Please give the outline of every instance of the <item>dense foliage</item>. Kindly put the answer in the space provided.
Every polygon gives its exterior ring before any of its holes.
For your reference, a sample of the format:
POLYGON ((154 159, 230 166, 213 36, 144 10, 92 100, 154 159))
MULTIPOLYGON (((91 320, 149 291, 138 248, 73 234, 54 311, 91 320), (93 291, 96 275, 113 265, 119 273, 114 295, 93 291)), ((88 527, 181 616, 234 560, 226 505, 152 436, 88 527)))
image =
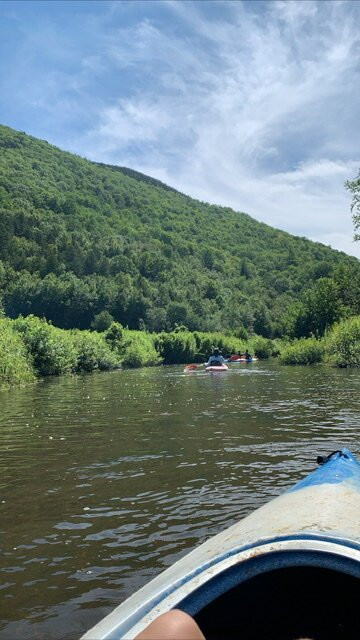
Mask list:
POLYGON ((44 376, 51 375, 61 375, 72 373, 89 372, 95 370, 108 370, 120 366, 120 359, 101 334, 95 332, 75 330, 66 331, 55 327, 47 323, 45 319, 40 319, 33 316, 29 316, 25 318, 21 317, 12 322, 12 330, 21 336, 26 351, 31 360, 36 375, 44 376))
POLYGON ((293 365, 298 364, 304 364, 308 365, 322 362, 324 355, 324 343, 316 338, 303 338, 285 346, 281 352, 280 357, 280 362, 283 364, 289 364, 293 365))
MULTIPOLYGON (((322 334, 334 322, 345 316, 359 313, 360 287, 359 261, 323 245, 279 231, 257 222, 245 214, 194 200, 153 179, 128 169, 97 164, 62 151, 42 141, 5 127, 0 127, 0 294, 3 311, 12 318, 33 314, 47 319, 60 328, 105 330, 113 320, 132 329, 145 329, 151 332, 170 331, 183 324, 191 331, 236 331, 236 335, 245 337, 254 333, 270 338, 288 333, 294 337, 322 334)), ((138 362, 145 345, 138 341, 129 361, 138 362)))
POLYGON ((326 351, 327 359, 331 364, 342 367, 355 366, 360 367, 360 316, 356 316, 333 326, 326 340, 326 351))
POLYGON ((35 379, 35 373, 31 356, 21 338, 13 329, 12 322, 8 319, 4 318, 0 318, 0 386, 26 383, 35 379))
MULTIPOLYGON (((161 363, 172 364, 196 361, 203 362, 210 354, 214 346, 221 346, 226 354, 236 350, 245 351, 246 347, 244 342, 238 338, 225 336, 219 333, 208 334, 184 331, 157 334, 126 329, 114 321, 108 329, 102 332, 75 329, 65 330, 54 326, 45 320, 30 315, 12 320, 0 317, 0 387, 28 382, 40 376, 73 374, 114 369, 121 367, 139 367, 156 365, 161 363)), ((246 345, 267 358, 272 352, 272 344, 270 340, 255 336, 246 345)))
POLYGON ((157 334, 125 329, 119 323, 113 322, 109 328, 101 333, 87 330, 65 330, 54 327, 45 320, 32 316, 15 319, 0 318, 0 387, 29 382, 40 376, 73 374, 115 369, 121 367, 140 367, 161 364, 177 364, 204 363, 216 345, 226 355, 248 351, 262 360, 279 355, 281 364, 310 364, 326 362, 336 366, 360 366, 360 316, 350 318, 335 324, 326 336, 318 339, 313 337, 290 340, 272 340, 254 335, 248 341, 219 333, 190 332, 185 330, 157 334))
POLYGON ((346 186, 350 191, 353 195, 352 206, 353 219, 355 231, 355 240, 360 240, 360 172, 356 179, 346 182, 346 186))
POLYGON ((343 320, 333 325, 329 331, 321 338, 301 338, 287 343, 284 340, 280 345, 280 362, 283 364, 299 365, 308 364, 313 364, 323 362, 339 367, 360 367, 360 316, 354 316, 343 320))

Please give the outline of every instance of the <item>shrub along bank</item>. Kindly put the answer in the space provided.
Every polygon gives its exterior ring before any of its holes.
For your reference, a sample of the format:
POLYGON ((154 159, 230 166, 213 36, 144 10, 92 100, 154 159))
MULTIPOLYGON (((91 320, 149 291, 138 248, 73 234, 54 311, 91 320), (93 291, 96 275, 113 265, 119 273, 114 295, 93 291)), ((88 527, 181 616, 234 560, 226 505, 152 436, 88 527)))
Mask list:
POLYGON ((326 340, 326 358, 329 363, 339 367, 354 366, 360 367, 360 315, 334 325, 326 340))
POLYGON ((147 332, 124 329, 120 323, 113 322, 107 330, 102 332, 83 330, 65 330, 54 326, 43 319, 31 315, 13 320, 6 318, 0 318, 0 386, 6 386, 28 382, 42 376, 74 374, 85 372, 110 370, 121 367, 135 367, 152 366, 160 364, 185 364, 193 362, 205 362, 214 347, 218 347, 226 354, 249 351, 262 358, 270 357, 274 351, 273 341, 258 336, 247 340, 231 335, 227 336, 216 332, 212 333, 190 332, 183 328, 170 333, 151 334, 147 332))
POLYGON ((295 341, 287 345, 285 345, 280 354, 279 358, 281 363, 286 365, 287 364, 293 365, 300 364, 302 365, 307 364, 315 364, 323 361, 324 353, 324 341, 314 338, 303 338, 295 341))
POLYGON ((339 367, 360 367, 360 316, 356 316, 341 321, 335 324, 325 335, 323 339, 309 338, 296 340, 286 344, 282 342, 279 359, 282 364, 311 364, 323 362, 339 367))
POLYGON ((0 384, 4 386, 29 382, 35 379, 35 373, 30 355, 21 337, 14 331, 13 322, 5 318, 0 318, 0 384))
POLYGON ((162 364, 186 364, 205 361, 216 345, 225 355, 248 351, 261 359, 279 355, 281 364, 312 364, 324 361, 336 366, 360 366, 360 315, 337 323, 323 339, 308 338, 292 341, 270 340, 256 335, 247 340, 235 336, 218 333, 189 332, 183 327, 173 332, 156 334, 125 329, 119 323, 113 322, 107 330, 102 332, 83 330, 65 330, 53 326, 44 319, 29 316, 15 319, 0 318, 0 386, 25 383, 42 376, 73 374, 98 370, 102 371, 125 367, 141 367, 162 364))
POLYGON ((224 355, 239 353, 243 353, 248 349, 250 353, 264 359, 274 355, 274 345, 276 341, 264 338, 260 336, 255 336, 247 340, 231 335, 227 335, 217 332, 198 332, 176 331, 169 333, 163 333, 157 334, 155 341, 155 345, 162 358, 163 364, 179 364, 195 362, 205 362, 215 346, 219 348, 224 355))

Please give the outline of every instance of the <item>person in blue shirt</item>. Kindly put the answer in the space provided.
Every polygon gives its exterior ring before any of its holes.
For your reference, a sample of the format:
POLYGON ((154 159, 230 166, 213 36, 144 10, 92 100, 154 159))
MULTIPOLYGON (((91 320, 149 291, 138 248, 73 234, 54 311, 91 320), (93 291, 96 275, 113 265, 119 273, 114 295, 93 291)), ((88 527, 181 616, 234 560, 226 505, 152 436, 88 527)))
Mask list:
POLYGON ((206 362, 206 366, 218 366, 225 363, 225 360, 220 351, 218 348, 214 348, 213 353, 209 358, 207 364, 206 362))

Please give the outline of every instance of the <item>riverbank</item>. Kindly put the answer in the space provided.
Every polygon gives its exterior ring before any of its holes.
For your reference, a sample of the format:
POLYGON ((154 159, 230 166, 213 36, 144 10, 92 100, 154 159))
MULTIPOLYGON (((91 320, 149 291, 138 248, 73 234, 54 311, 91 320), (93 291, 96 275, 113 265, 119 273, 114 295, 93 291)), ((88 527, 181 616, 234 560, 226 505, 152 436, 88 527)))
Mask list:
POLYGON ((325 361, 335 366, 360 366, 360 316, 351 318, 335 325, 323 339, 310 338, 291 341, 284 339, 271 340, 255 335, 248 339, 240 338, 233 334, 190 332, 181 328, 174 332, 158 334, 125 329, 118 323, 114 323, 104 332, 84 330, 66 330, 55 327, 44 319, 29 316, 15 319, 0 318, 0 387, 6 387, 30 382, 44 376, 74 374, 99 370, 104 371, 124 367, 134 368, 167 364, 187 364, 193 362, 204 362, 215 345, 225 354, 248 351, 260 359, 279 357, 281 364, 312 364, 325 361))

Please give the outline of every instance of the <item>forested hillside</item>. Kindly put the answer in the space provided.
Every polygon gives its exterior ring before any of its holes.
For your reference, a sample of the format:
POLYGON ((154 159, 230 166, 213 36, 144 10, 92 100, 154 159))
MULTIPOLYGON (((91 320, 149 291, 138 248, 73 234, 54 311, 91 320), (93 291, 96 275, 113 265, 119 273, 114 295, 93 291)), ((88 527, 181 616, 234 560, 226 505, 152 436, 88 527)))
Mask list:
POLYGON ((6 127, 0 126, 0 281, 2 304, 5 314, 13 318, 21 314, 43 316, 61 328, 88 328, 100 312, 107 310, 114 319, 131 328, 145 328, 151 331, 171 330, 177 324, 184 324, 191 330, 248 330, 270 337, 282 335, 297 313, 296 300, 309 298, 309 288, 319 283, 335 283, 337 303, 359 313, 360 266, 358 260, 320 244, 279 231, 256 221, 246 214, 196 201, 153 179, 128 169, 94 163, 58 149, 45 142, 6 127))

